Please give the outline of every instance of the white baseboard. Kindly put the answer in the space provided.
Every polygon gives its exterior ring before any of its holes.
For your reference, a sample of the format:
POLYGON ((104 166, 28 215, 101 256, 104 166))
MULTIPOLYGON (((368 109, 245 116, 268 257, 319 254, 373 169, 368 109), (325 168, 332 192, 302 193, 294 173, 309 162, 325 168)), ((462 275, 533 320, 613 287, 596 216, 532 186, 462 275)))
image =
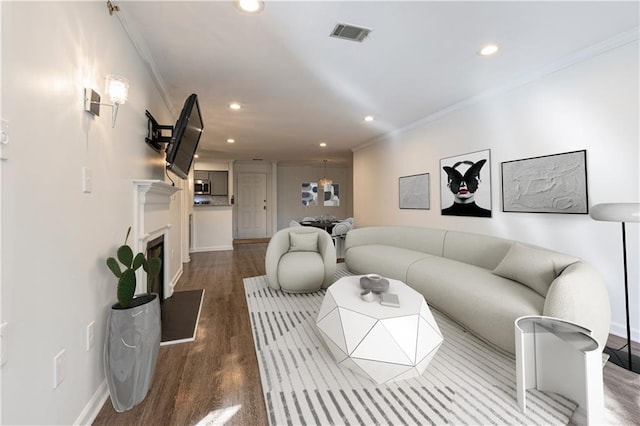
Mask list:
POLYGON ((233 250, 233 245, 228 245, 230 246, 219 246, 205 247, 193 248, 189 251, 192 253, 200 252, 221 251, 233 250))
MULTIPOLYGON (((627 333, 626 328, 626 324, 622 323, 616 323, 612 322, 610 326, 610 333, 617 336, 624 338, 626 340, 627 333)), ((633 342, 640 343, 640 330, 634 329, 632 323, 631 332, 631 339, 633 342)))
POLYGON ((183 268, 182 263, 179 269, 176 273, 171 280, 169 284, 170 291, 169 294, 165 294, 164 297, 167 298, 172 296, 174 292, 178 282, 183 273, 183 268))
POLYGON ((96 391, 73 424, 76 425, 90 425, 93 423, 109 396, 106 378, 98 387, 96 391))
POLYGON ((183 268, 181 265, 179 269, 177 272, 174 276, 171 281, 170 286, 172 290, 175 289, 176 286, 183 273, 183 268))

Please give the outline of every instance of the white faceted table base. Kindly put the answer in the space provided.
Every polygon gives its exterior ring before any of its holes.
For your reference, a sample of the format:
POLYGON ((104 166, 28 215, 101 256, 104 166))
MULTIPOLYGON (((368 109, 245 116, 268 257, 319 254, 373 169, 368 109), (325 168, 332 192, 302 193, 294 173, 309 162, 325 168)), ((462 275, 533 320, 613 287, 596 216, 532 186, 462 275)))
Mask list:
POLYGON ((378 294, 373 302, 363 301, 360 297, 361 288, 359 282, 361 276, 343 277, 328 288, 319 312, 316 323, 326 345, 338 364, 381 384, 411 378, 422 374, 442 343, 443 337, 427 304, 422 295, 400 281, 389 279, 390 286, 388 292, 398 294, 400 302, 400 308, 380 305, 378 294))

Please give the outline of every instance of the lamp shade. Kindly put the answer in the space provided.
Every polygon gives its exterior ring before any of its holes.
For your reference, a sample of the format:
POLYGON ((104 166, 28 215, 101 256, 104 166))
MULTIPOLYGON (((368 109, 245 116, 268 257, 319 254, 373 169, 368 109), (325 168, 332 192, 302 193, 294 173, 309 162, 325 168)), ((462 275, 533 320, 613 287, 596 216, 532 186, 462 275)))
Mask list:
POLYGON ((117 104, 123 104, 127 101, 129 85, 128 79, 117 75, 112 74, 108 74, 106 77, 105 95, 109 98, 112 103, 117 104))
POLYGON ((640 203, 603 203, 592 206, 590 210, 590 215, 594 220, 616 222, 640 222, 640 203))

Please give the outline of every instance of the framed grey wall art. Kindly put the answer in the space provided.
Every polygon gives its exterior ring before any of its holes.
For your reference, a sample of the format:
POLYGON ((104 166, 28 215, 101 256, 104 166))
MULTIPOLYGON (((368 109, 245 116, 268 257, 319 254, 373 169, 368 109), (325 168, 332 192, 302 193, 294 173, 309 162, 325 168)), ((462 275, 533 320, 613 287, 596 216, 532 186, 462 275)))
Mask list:
POLYGON ((490 149, 465 154, 441 159, 440 163, 441 209, 441 215, 487 217, 491 217, 491 186, 490 149))
POLYGON ((307 206, 318 206, 318 184, 315 182, 303 182, 301 185, 301 197, 302 205, 307 206))
POLYGON ((317 182, 303 182, 301 186, 301 200, 303 206, 340 206, 339 191, 339 184, 328 184, 320 187, 317 182))
POLYGON ((501 163, 502 173, 502 200, 504 212, 560 213, 575 214, 588 214, 587 172, 586 165, 586 150, 570 152, 510 161, 501 163))
POLYGON ((414 175, 399 177, 399 205, 400 209, 419 209, 430 210, 430 184, 429 173, 423 173, 414 175))
POLYGON ((340 206, 340 201, 339 197, 340 195, 339 188, 339 184, 329 184, 324 186, 323 191, 320 193, 323 194, 323 206, 327 207, 328 206, 333 206, 337 207, 340 206))

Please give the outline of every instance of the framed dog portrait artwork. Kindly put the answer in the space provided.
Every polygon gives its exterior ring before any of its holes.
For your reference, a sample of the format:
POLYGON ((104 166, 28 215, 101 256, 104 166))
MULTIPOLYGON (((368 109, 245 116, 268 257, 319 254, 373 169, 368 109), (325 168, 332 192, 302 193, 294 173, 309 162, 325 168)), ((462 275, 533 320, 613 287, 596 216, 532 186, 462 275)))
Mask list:
POLYGON ((440 164, 441 200, 441 215, 455 216, 492 217, 491 194, 491 188, 490 149, 465 154, 441 159, 440 164))

